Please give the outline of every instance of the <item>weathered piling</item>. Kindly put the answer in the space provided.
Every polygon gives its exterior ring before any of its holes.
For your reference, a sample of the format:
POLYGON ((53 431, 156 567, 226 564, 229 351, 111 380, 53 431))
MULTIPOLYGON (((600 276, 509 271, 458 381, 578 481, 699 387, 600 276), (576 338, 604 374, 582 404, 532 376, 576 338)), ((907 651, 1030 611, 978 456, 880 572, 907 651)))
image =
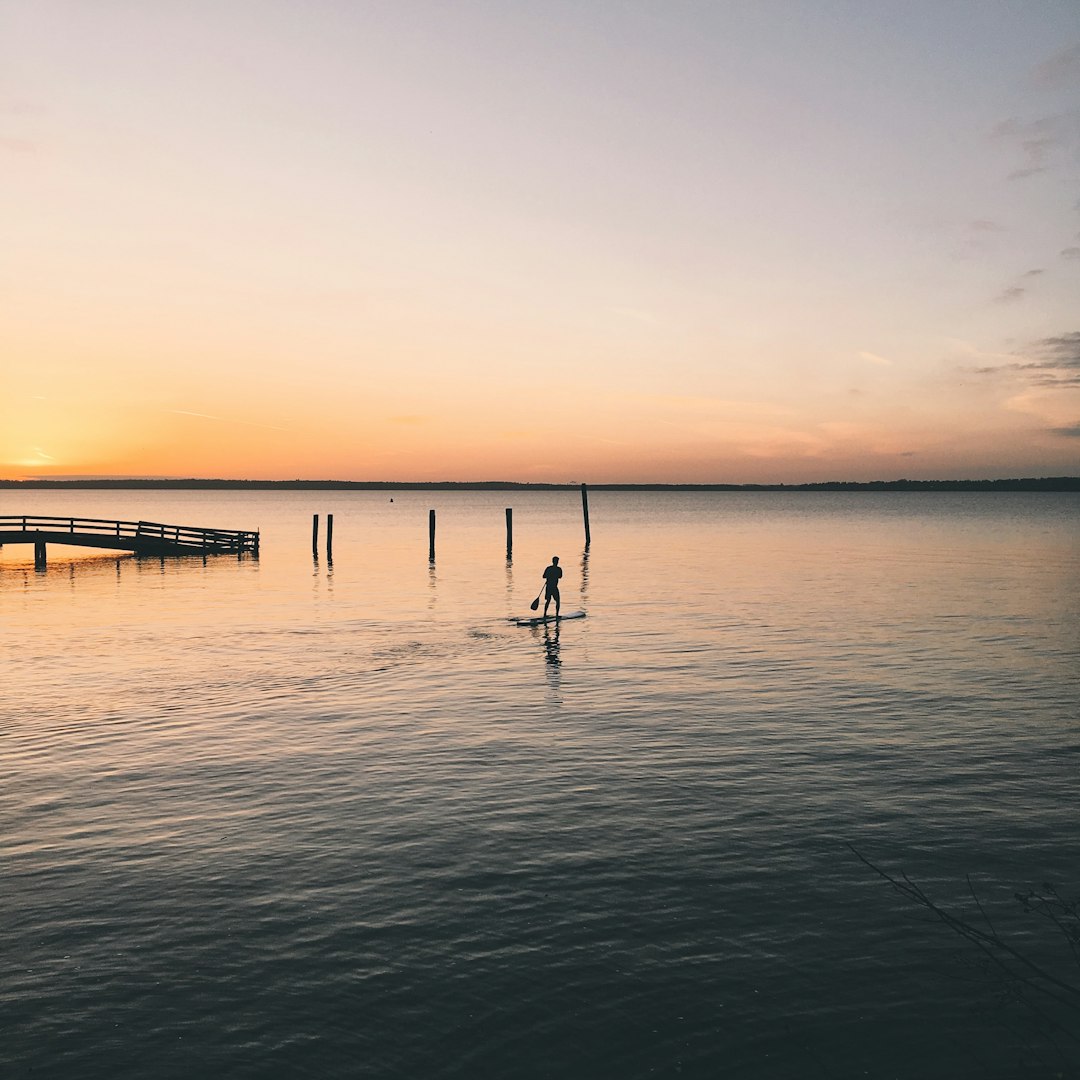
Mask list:
POLYGON ((314 557, 318 557, 319 514, 313 514, 312 531, 312 553, 314 557))
POLYGON ((432 508, 429 512, 429 561, 433 563, 435 560, 436 512, 432 508))
POLYGON ((505 512, 506 518, 506 551, 507 559, 512 559, 513 533, 513 513, 512 508, 506 508, 505 512))
POLYGON ((581 483, 581 490, 586 550, 588 550, 591 544, 591 538, 589 514, 587 484, 581 483))
POLYGON ((333 514, 327 514, 326 546, 326 556, 328 560, 332 560, 333 554, 332 548, 333 546, 333 514))
POLYGON ((39 540, 34 543, 34 561, 35 569, 46 569, 47 563, 46 542, 39 540))

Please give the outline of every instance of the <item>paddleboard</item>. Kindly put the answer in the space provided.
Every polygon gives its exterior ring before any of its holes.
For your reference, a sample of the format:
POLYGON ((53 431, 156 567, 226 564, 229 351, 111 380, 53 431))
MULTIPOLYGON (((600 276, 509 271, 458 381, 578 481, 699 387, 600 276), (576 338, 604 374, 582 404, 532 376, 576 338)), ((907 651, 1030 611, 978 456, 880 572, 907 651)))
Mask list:
POLYGON ((586 612, 582 610, 578 610, 556 616, 552 615, 546 616, 536 616, 524 618, 517 618, 511 619, 519 626, 532 626, 547 623, 559 622, 574 619, 578 619, 586 617, 586 612))

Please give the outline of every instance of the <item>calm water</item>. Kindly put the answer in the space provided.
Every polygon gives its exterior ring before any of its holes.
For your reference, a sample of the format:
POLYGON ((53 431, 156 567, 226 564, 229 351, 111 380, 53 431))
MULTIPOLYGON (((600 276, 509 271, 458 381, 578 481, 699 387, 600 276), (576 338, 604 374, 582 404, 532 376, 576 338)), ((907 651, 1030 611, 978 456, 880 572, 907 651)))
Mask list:
POLYGON ((1047 880, 1080 892, 1080 496, 1005 494, 592 494, 592 553, 583 556, 579 499, 568 493, 294 493, 1 493, 0 512, 115 517, 262 531, 262 558, 158 561, 51 548, 48 571, 35 573, 28 547, 0 550, 0 1072, 6 1077, 1013 1077, 1043 1044, 951 933, 924 919, 852 855, 844 842, 971 918, 968 873, 999 930, 1043 949, 1011 894, 1047 880), (558 629, 518 628, 553 552, 564 564, 564 604, 589 614, 558 629), (335 513, 335 561, 310 557, 311 514, 335 513), (427 565, 427 508, 438 509, 438 561, 427 565), (506 564, 503 507, 515 508, 514 564, 506 564))

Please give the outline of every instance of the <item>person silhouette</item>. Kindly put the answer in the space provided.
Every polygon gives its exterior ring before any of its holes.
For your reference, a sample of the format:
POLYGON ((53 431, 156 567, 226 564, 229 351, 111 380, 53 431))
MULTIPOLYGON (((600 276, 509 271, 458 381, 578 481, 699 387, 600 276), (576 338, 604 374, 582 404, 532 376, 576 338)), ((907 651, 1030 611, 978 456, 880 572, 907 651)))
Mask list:
POLYGON ((549 605, 554 599, 556 619, 559 615, 561 599, 558 584, 563 574, 563 570, 558 566, 559 558, 553 555, 551 564, 543 572, 543 577, 545 581, 545 591, 544 618, 547 618, 549 605))

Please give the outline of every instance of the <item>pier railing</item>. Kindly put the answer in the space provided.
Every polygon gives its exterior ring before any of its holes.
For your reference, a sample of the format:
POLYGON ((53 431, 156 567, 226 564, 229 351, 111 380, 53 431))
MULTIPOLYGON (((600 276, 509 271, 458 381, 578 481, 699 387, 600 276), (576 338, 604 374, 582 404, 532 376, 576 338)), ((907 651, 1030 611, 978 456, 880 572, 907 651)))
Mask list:
POLYGON ((60 517, 25 515, 0 515, 0 544, 22 542, 46 542, 99 547, 112 547, 139 552, 186 554, 258 552, 260 534, 256 531, 224 530, 141 521, 110 520, 78 517, 60 517))

